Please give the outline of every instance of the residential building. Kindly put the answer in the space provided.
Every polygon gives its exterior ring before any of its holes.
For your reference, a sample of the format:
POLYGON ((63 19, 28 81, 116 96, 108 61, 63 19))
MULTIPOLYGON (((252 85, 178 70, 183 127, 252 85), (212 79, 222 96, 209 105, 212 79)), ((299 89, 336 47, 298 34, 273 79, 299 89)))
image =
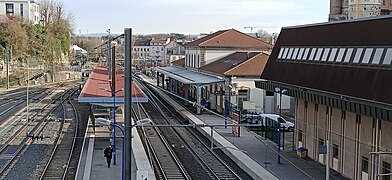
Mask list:
POLYGON ((390 0, 376 0, 331 0, 330 3, 330 8, 329 21, 336 21, 341 20, 361 18, 377 16, 391 14, 392 6, 392 1, 390 0))
POLYGON ((137 66, 141 66, 147 63, 147 61, 151 60, 150 45, 150 43, 151 39, 137 39, 134 44, 133 47, 132 55, 133 57, 133 64, 135 64, 137 66))
POLYGON ((0 15, 13 16, 20 16, 27 20, 29 20, 34 24, 39 24, 40 20, 40 14, 39 5, 36 1, 30 0, 10 0, 4 1, 6 0, 1 0, 0 3, 0 15))
POLYGON ((180 59, 185 57, 185 50, 184 46, 181 45, 174 40, 172 40, 164 47, 165 49, 165 61, 162 63, 167 64, 169 64, 174 61, 176 61, 180 59))
MULTIPOLYGON (((264 101, 265 91, 255 87, 255 80, 258 79, 264 68, 269 56, 268 54, 261 52, 236 52, 220 58, 213 62, 200 68, 200 72, 225 79, 229 79, 231 84, 229 100, 231 104, 236 106, 240 109, 244 109, 244 104, 255 104, 252 108, 262 112, 264 111, 264 101)), ((207 86, 203 92, 203 97, 212 103, 210 108, 219 112, 223 112, 224 108, 224 96, 220 92, 224 90, 223 84, 214 84, 214 85, 207 86)))
POLYGON ((169 38, 165 39, 153 38, 150 42, 150 55, 151 59, 157 63, 159 62, 163 63, 163 62, 165 59, 165 47, 170 41, 170 39, 169 38))
MULTIPOLYGON (((262 71, 268 57, 269 52, 272 48, 272 45, 233 29, 219 31, 203 37, 185 45, 185 58, 172 62, 172 67, 161 67, 157 68, 157 77, 159 85, 185 97, 200 103, 204 100, 209 102, 209 108, 223 114, 231 109, 231 106, 237 106, 244 109, 244 104, 254 102, 254 107, 264 111, 264 91, 255 88, 254 82, 262 71)), ((197 113, 201 112, 198 107, 197 113)))
POLYGON ((203 37, 185 45, 185 66, 190 68, 197 69, 214 61, 224 56, 228 55, 237 51, 269 51, 272 49, 272 45, 238 31, 233 29, 218 31, 212 34, 203 37))
POLYGON ((286 94, 296 99, 294 143, 296 148, 303 147, 308 150, 307 156, 324 164, 328 160, 330 167, 351 179, 389 179, 391 175, 383 176, 379 175, 391 173, 392 155, 392 135, 389 131, 392 127, 392 66, 392 37, 389 30, 392 25, 392 16, 381 16, 362 19, 283 28, 261 77, 265 80, 256 82, 256 86, 271 92, 276 88, 282 88, 287 90, 286 94), (330 153, 325 155, 322 150, 328 142, 330 153), (369 154, 372 152, 386 153, 378 156, 369 154))

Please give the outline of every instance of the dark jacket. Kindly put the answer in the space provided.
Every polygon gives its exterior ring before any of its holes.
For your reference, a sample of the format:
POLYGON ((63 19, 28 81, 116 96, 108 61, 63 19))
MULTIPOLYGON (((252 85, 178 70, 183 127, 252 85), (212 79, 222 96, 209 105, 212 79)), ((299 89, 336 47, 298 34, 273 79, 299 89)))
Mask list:
POLYGON ((105 147, 104 153, 104 157, 108 158, 112 158, 112 154, 113 150, 111 147, 107 147, 106 149, 105 147))

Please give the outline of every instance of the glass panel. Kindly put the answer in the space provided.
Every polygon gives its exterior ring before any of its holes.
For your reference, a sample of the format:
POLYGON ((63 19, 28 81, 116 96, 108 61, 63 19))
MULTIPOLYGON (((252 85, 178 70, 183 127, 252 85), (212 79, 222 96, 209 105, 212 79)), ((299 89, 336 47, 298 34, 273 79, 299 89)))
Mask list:
POLYGON ((315 53, 317 49, 318 48, 312 48, 311 54, 310 55, 309 60, 313 60, 315 53))
POLYGON ((289 50, 288 57, 285 59, 291 59, 291 58, 294 48, 290 48, 289 50))
POLYGON ((325 48, 323 55, 321 59, 322 61, 326 61, 329 54, 330 48, 325 48))
POLYGON ((343 56, 346 50, 346 48, 340 48, 339 51, 338 56, 337 54, 336 62, 341 62, 343 58, 343 56))
POLYGON ((335 58, 338 48, 332 48, 331 53, 328 59, 329 62, 333 62, 335 58))
POLYGON ((373 52, 374 48, 366 48, 365 53, 362 60, 362 63, 366 64, 369 63, 370 58, 373 52))
POLYGON ((292 59, 296 59, 296 58, 298 54, 299 48, 295 48, 294 53, 292 59))
POLYGON ((384 58, 383 64, 386 65, 390 65, 392 60, 392 48, 388 48, 384 58))
POLYGON ((353 49, 354 48, 348 48, 346 53, 344 61, 345 63, 349 63, 350 60, 352 55, 353 49))
POLYGON ((299 53, 297 57, 297 60, 300 60, 302 57, 304 50, 304 48, 300 48, 299 53))
POLYGON ((282 59, 286 59, 286 58, 289 48, 283 48, 285 49, 283 54, 282 59))
POLYGON ((278 56, 278 59, 281 59, 283 52, 285 49, 286 48, 281 48, 278 56))
POLYGON ((316 60, 318 60, 316 61, 320 60, 321 55, 323 50, 323 48, 319 48, 317 49, 317 53, 315 59, 316 60))
POLYGON ((363 48, 358 48, 356 52, 356 54, 354 58, 353 63, 358 63, 360 60, 363 50, 363 48))
POLYGON ((306 48, 304 53, 304 57, 303 55, 302 60, 307 60, 308 55, 310 48, 306 48))
POLYGON ((377 48, 375 54, 371 63, 372 64, 379 64, 381 59, 382 53, 384 52, 384 48, 377 48))

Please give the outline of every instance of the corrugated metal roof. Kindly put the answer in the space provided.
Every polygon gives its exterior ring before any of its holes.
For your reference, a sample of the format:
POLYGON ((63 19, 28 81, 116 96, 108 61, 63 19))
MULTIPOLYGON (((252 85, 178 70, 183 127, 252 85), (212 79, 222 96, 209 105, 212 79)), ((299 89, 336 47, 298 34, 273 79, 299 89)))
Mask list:
POLYGON ((220 83, 224 83, 224 80, 219 78, 199 73, 183 68, 176 67, 170 66, 172 67, 159 67, 155 69, 160 73, 165 74, 165 75, 184 83, 185 84, 200 85, 204 85, 220 83))

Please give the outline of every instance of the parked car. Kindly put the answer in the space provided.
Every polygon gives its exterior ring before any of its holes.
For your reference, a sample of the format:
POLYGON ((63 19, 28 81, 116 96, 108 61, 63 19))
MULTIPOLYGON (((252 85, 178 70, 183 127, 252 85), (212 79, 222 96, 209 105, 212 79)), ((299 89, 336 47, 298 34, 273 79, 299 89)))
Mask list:
POLYGON ((280 123, 281 128, 284 130, 289 131, 293 131, 294 129, 294 123, 291 122, 286 120, 282 117, 280 115, 274 114, 260 114, 261 118, 262 116, 263 123, 261 124, 265 124, 266 117, 267 118, 268 118, 276 122, 280 123))
POLYGON ((243 110, 241 115, 242 119, 241 123, 248 124, 255 124, 259 123, 259 122, 261 119, 260 113, 261 114, 263 113, 255 110, 250 110, 246 109, 244 110, 243 110))

